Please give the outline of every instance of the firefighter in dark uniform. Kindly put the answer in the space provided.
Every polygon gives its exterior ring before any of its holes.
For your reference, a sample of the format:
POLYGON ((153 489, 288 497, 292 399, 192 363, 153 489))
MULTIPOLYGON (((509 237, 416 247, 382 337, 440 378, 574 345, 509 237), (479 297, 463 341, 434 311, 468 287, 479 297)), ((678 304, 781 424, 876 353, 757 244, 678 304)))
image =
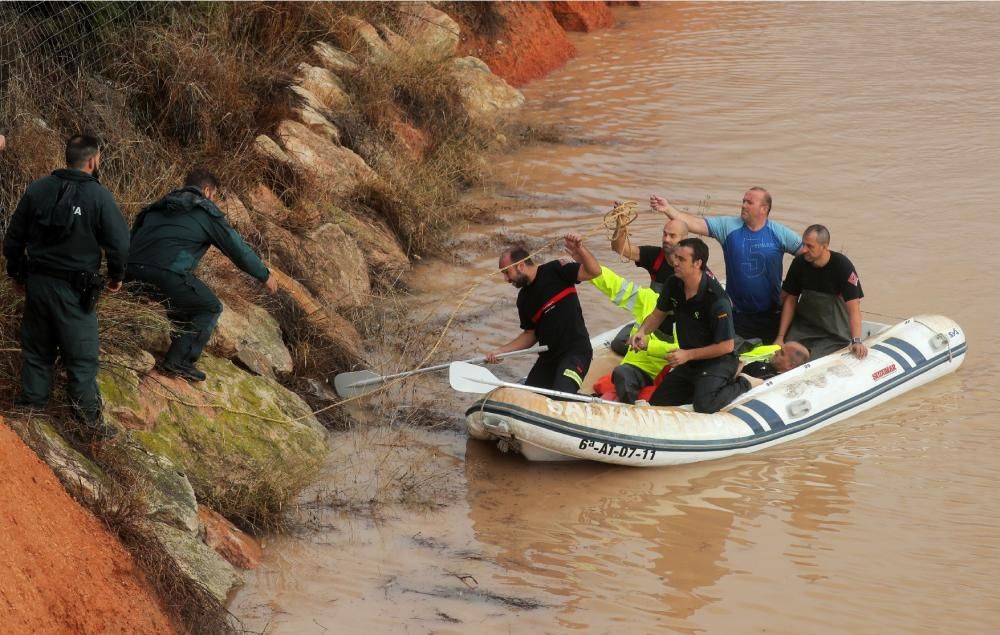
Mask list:
POLYGON ((271 294, 277 290, 277 284, 264 264, 227 221, 223 213, 215 204, 219 186, 218 180, 208 170, 196 169, 189 174, 182 189, 173 191, 142 210, 136 219, 132 229, 132 243, 126 279, 142 282, 142 290, 155 299, 164 303, 173 326, 170 347, 159 367, 162 371, 194 381, 204 381, 206 375, 194 366, 215 328, 223 308, 218 298, 193 272, 209 247, 214 245, 242 270, 262 282, 271 294))
POLYGON ((519 289, 517 305, 522 332, 507 344, 486 354, 487 363, 496 363, 498 354, 529 348, 538 343, 548 346, 548 350, 540 354, 526 381, 526 385, 572 393, 578 392, 591 363, 593 352, 575 286, 578 282, 589 280, 601 274, 600 265, 578 236, 570 234, 564 238, 565 248, 575 262, 564 263, 557 260, 540 265, 534 264, 525 248, 516 248, 501 254, 499 265, 505 280, 519 289))
POLYGON ((707 273, 708 247, 701 239, 690 238, 681 241, 675 253, 674 276, 668 280, 657 302, 657 307, 645 320, 629 343, 638 350, 646 349, 646 335, 657 328, 669 332, 672 324, 676 324, 679 348, 669 353, 667 358, 672 368, 649 400, 652 405, 680 405, 692 403, 695 411, 701 413, 714 413, 751 388, 748 378, 735 376, 740 363, 734 354, 735 338, 730 300, 717 280, 707 273), (670 323, 660 326, 669 317, 670 323))
POLYGON ((61 358, 68 378, 67 389, 75 416, 80 420, 91 439, 102 440, 115 436, 116 430, 104 422, 101 412, 101 400, 96 380, 99 351, 96 299, 105 281, 99 274, 103 248, 107 261, 107 291, 117 292, 121 286, 128 254, 128 227, 111 194, 97 179, 101 156, 98 139, 78 134, 68 141, 65 153, 67 167, 31 183, 22 197, 11 219, 3 245, 8 274, 17 292, 26 294, 22 327, 22 392, 15 405, 28 408, 44 408, 49 398, 57 354, 61 358))

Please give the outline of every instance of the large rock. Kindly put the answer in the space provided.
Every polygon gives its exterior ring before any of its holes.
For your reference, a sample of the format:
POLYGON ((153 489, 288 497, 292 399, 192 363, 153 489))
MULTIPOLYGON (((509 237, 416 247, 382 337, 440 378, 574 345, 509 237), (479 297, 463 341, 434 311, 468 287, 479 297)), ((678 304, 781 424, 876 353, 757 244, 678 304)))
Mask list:
POLYGON ((345 32, 340 38, 340 44, 353 53, 372 63, 380 64, 394 59, 395 55, 376 29, 369 23, 355 16, 344 16, 344 23, 346 27, 345 32))
POLYGON ((351 98, 346 92, 342 81, 332 72, 325 68, 310 65, 302 62, 297 68, 299 85, 309 93, 320 106, 317 110, 327 110, 335 112, 348 108, 351 103, 351 98))
POLYGON ((201 585, 206 591, 220 603, 225 603, 230 591, 242 583, 242 579, 230 563, 194 535, 175 528, 157 523, 153 525, 155 534, 166 551, 173 559, 184 574, 201 585))
POLYGON ((409 41, 394 31, 388 26, 384 24, 378 24, 376 29, 380 36, 392 53, 396 54, 399 59, 412 59, 415 53, 413 48, 409 41))
POLYGON ((102 371, 98 378, 106 405, 106 416, 120 425, 132 429, 132 436, 151 452, 168 458, 186 473, 199 499, 231 518, 255 518, 262 506, 289 502, 297 491, 313 480, 327 452, 324 430, 301 399, 272 379, 250 374, 227 361, 205 353, 198 364, 209 375, 206 381, 196 384, 153 372, 143 376, 125 369, 118 369, 115 375, 102 371))
POLYGON ((201 522, 203 537, 205 543, 234 566, 243 569, 252 569, 258 566, 262 557, 262 550, 260 545, 255 539, 241 531, 220 515, 212 510, 202 505, 198 509, 198 518, 201 522))
POLYGON ((359 70, 359 66, 355 58, 345 51, 325 42, 317 42, 313 44, 312 49, 319 64, 325 68, 337 74, 353 73, 359 70))
MULTIPOLYGON (((371 289, 367 263, 364 254, 354 240, 350 238, 338 224, 328 222, 321 225, 301 237, 280 226, 272 225, 265 228, 265 237, 268 245, 283 267, 306 286, 322 305, 335 309, 360 307, 369 304, 371 289)), ((276 200, 261 195, 259 209, 267 213, 279 213, 274 206, 276 200)), ((316 214, 320 213, 319 208, 311 207, 316 214)))
POLYGON ((476 57, 469 56, 452 59, 452 71, 454 76, 460 83, 460 90, 466 109, 471 117, 481 120, 488 120, 511 112, 521 107, 525 101, 524 95, 501 78, 493 74, 485 63, 476 57))
POLYGON ((330 216, 358 246, 365 257, 370 268, 381 273, 399 273, 409 269, 410 263, 396 236, 384 221, 373 216, 364 216, 351 214, 335 207, 330 209, 330 216))
POLYGON ((339 129, 325 116, 310 106, 306 105, 295 110, 303 124, 307 126, 328 141, 338 145, 340 144, 341 138, 339 129))
POLYGON ((329 308, 321 306, 307 289, 298 281, 276 269, 272 269, 272 273, 281 289, 286 293, 304 314, 306 323, 333 346, 336 348, 342 358, 343 365, 353 367, 362 360, 362 351, 360 347, 361 337, 352 324, 329 308))
POLYGON ((280 326, 274 318, 262 307, 248 303, 238 309, 227 306, 220 317, 218 326, 209 343, 211 349, 226 358, 240 361, 243 365, 259 375, 274 377, 276 373, 290 373, 293 368, 293 360, 284 343, 280 326))
POLYGON ((268 219, 271 223, 265 223, 261 234, 267 238, 270 229, 269 224, 274 223, 283 226, 289 223, 289 219, 292 213, 275 193, 268 186, 258 183, 247 192, 249 206, 257 213, 268 219))
POLYGON ((277 131, 277 136, 286 152, 299 169, 320 178, 333 193, 342 195, 348 193, 364 181, 375 178, 375 174, 362 158, 349 149, 333 144, 301 123, 289 120, 280 122, 277 131))
POLYGON ((266 135, 259 135, 255 140, 254 146, 258 153, 264 157, 283 164, 290 164, 291 160, 281 147, 272 139, 266 135))
POLYGON ((147 516, 152 520, 192 534, 197 533, 199 526, 196 497, 192 486, 186 476, 167 457, 154 454, 140 447, 131 446, 128 453, 132 465, 139 469, 151 486, 147 499, 147 516))
POLYGON ((325 223, 300 242, 299 256, 305 284, 322 303, 339 308, 354 308, 368 305, 371 301, 371 290, 367 265, 364 255, 353 240, 336 223, 325 223))
POLYGON ((425 2, 406 4, 401 11, 401 23, 400 32, 410 43, 415 54, 427 59, 439 60, 454 56, 459 43, 460 27, 451 17, 426 3, 425 2))

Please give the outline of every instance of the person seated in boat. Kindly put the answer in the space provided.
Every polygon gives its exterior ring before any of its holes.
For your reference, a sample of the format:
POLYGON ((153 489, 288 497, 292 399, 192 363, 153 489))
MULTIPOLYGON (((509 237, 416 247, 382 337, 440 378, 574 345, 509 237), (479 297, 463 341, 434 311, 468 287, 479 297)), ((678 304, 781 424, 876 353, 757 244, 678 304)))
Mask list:
POLYGON ((862 321, 860 305, 864 295, 856 268, 846 256, 829 248, 830 232, 824 225, 814 224, 805 229, 802 239, 805 251, 794 258, 781 288, 785 292, 779 329, 775 344, 782 344, 786 339, 800 342, 808 348, 813 358, 820 357, 847 346, 858 359, 866 358, 867 349, 862 340, 862 321))
POLYGON ((509 342, 485 355, 487 363, 498 363, 497 354, 533 347, 537 342, 548 346, 548 350, 539 355, 526 380, 526 385, 572 393, 578 392, 591 363, 593 353, 575 285, 580 282, 589 280, 601 274, 600 265, 576 234, 567 234, 564 239, 565 249, 575 262, 566 263, 556 260, 536 266, 525 248, 519 247, 506 251, 500 256, 499 267, 505 280, 518 289, 517 306, 522 332, 509 342))
MULTIPOLYGON (((667 365, 667 354, 678 347, 673 334, 654 331, 649 334, 646 350, 627 349, 620 365, 615 368, 609 377, 615 393, 614 398, 623 403, 634 403, 644 388, 651 386, 667 365)), ((638 325, 655 309, 659 295, 657 291, 631 282, 605 266, 601 266, 601 274, 589 281, 617 306, 629 311, 637 321, 624 329, 629 337, 638 330, 638 325)), ((595 382, 595 390, 605 393, 595 382)))
MULTIPOLYGON (((749 377, 751 385, 755 386, 782 373, 787 372, 810 361, 810 351, 799 342, 790 341, 780 345, 775 345, 778 349, 763 359, 749 362, 746 357, 741 356, 742 367, 739 372, 749 377)), ((763 351, 770 347, 759 347, 754 350, 763 351)))
MULTIPOLYGON (((611 246, 613 251, 633 261, 637 267, 645 269, 650 274, 650 288, 658 294, 666 280, 673 274, 673 253, 679 241, 688 237, 688 225, 680 220, 669 220, 663 227, 661 246, 648 245, 636 246, 631 243, 627 230, 622 218, 618 216, 611 246)), ((631 335, 634 325, 625 325, 609 346, 616 353, 624 356, 628 354, 628 339, 631 335)), ((616 207, 620 204, 615 202, 616 207)))
POLYGON ((680 242, 675 253, 675 275, 669 278, 653 312, 645 319, 630 341, 632 348, 646 350, 649 336, 656 328, 669 332, 675 323, 679 348, 668 354, 667 360, 673 368, 649 399, 651 405, 681 405, 692 402, 695 412, 714 413, 751 388, 748 378, 737 375, 738 359, 734 353, 735 339, 730 299, 716 278, 707 274, 709 248, 701 239, 689 238, 680 242))
POLYGON ((633 261, 637 267, 644 269, 650 274, 650 288, 657 293, 661 291, 666 280, 674 274, 673 261, 673 255, 679 242, 688 237, 689 232, 687 224, 682 220, 669 220, 664 224, 660 246, 650 245, 637 246, 631 243, 627 228, 621 217, 617 217, 615 230, 611 244, 612 250, 620 255, 633 261))

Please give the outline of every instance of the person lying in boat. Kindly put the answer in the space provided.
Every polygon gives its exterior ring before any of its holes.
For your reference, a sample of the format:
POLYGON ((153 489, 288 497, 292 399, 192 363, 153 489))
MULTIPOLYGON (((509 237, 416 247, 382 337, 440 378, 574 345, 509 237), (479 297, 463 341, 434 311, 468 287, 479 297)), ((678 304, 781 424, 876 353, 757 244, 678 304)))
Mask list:
MULTIPOLYGON (((753 387, 780 374, 798 367, 810 361, 810 352, 805 346, 798 342, 790 341, 778 346, 776 350, 767 358, 756 361, 748 361, 741 355, 741 367, 740 372, 748 377, 753 387)), ((770 347, 759 347, 754 350, 763 351, 770 347)))
POLYGON ((506 251, 500 256, 499 265, 505 280, 518 289, 517 306, 522 332, 511 341, 485 355, 487 363, 497 363, 497 354, 528 348, 538 343, 548 346, 548 350, 540 354, 525 383, 531 386, 573 393, 577 393, 592 361, 592 348, 575 286, 578 282, 590 280, 601 273, 599 264, 577 234, 567 234, 564 239, 565 249, 575 262, 567 263, 556 260, 540 265, 535 265, 525 248, 519 247, 506 251))
POLYGON ((681 405, 692 402, 695 412, 714 413, 751 388, 748 378, 736 375, 739 361, 734 354, 735 334, 731 317, 732 306, 726 292, 714 277, 707 274, 708 246, 699 238, 688 238, 680 242, 675 254, 675 275, 669 278, 653 312, 645 319, 630 341, 632 348, 647 350, 650 333, 657 328, 669 332, 676 323, 679 348, 668 354, 667 360, 673 368, 651 396, 650 405, 681 405))
MULTIPOLYGON (((678 347, 673 334, 654 331, 649 334, 646 350, 627 349, 620 364, 611 374, 610 380, 614 388, 615 398, 622 403, 634 403, 643 389, 652 385, 667 365, 667 355, 678 347)), ((601 266, 601 274, 589 281, 617 306, 629 311, 639 324, 655 310, 659 294, 653 289, 636 284, 624 278, 605 266, 601 266)), ((638 330, 638 324, 632 324, 627 333, 629 337, 638 330)), ((603 392, 595 384, 595 390, 603 392)))
POLYGON ((864 359, 868 351, 861 339, 862 323, 860 304, 864 295, 856 269, 849 259, 841 253, 829 250, 830 232, 824 225, 813 224, 805 230, 802 238, 805 251, 794 258, 782 286, 785 293, 779 329, 775 344, 782 344, 786 339, 799 341, 807 347, 814 358, 823 356, 847 346, 858 359, 864 359))

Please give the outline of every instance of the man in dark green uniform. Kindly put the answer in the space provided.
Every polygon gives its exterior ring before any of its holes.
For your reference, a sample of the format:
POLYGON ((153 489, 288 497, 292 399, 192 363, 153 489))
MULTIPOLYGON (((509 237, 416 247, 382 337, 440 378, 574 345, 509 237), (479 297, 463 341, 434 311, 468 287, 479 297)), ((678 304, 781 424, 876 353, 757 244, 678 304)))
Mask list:
POLYGON ((96 180, 101 157, 98 139, 77 134, 68 141, 65 152, 67 168, 58 170, 30 184, 12 216, 3 245, 8 274, 16 291, 26 295, 22 327, 22 393, 16 405, 32 408, 44 408, 49 397, 57 354, 61 356, 68 378, 67 390, 72 401, 73 412, 93 439, 104 440, 114 436, 117 430, 103 422, 101 400, 96 380, 99 350, 96 296, 104 282, 98 274, 103 249, 107 259, 108 278, 107 289, 115 293, 121 288, 128 252, 128 227, 111 194, 96 180))
POLYGON ((189 174, 182 189, 174 191, 142 210, 136 219, 132 229, 132 245, 127 270, 128 279, 142 282, 146 293, 165 304, 168 316, 174 327, 171 337, 171 345, 160 366, 161 371, 195 381, 205 380, 205 374, 194 366, 214 330, 223 308, 218 298, 193 272, 209 247, 214 245, 242 270, 262 282, 272 294, 277 290, 277 284, 264 264, 231 226, 215 203, 219 186, 218 180, 208 170, 196 169, 189 174))

